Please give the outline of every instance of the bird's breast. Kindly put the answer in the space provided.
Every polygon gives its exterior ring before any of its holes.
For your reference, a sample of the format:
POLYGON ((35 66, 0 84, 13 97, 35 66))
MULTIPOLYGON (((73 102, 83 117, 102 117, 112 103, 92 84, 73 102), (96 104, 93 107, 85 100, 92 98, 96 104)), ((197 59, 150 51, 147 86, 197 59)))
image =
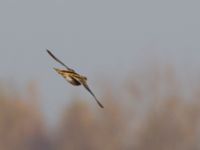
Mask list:
POLYGON ((79 82, 79 81, 72 77, 68 76, 67 75, 66 80, 70 83, 72 83, 70 84, 77 86, 82 84, 79 82))

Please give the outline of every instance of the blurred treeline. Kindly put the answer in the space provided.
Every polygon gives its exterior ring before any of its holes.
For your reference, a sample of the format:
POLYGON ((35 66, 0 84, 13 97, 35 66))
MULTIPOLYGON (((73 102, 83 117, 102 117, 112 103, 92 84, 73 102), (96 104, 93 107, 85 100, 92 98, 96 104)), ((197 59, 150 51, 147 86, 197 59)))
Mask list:
POLYGON ((159 69, 145 71, 141 73, 134 73, 129 75, 128 79, 123 79, 119 88, 112 88, 112 85, 105 85, 105 90, 102 94, 103 99, 102 103, 106 106, 102 111, 97 105, 90 106, 91 103, 78 98, 72 99, 70 104, 63 111, 62 119, 58 123, 56 127, 51 132, 47 127, 38 102, 37 90, 32 85, 28 86, 27 93, 22 94, 10 86, 7 86, 5 83, 0 85, 0 150, 200 150, 200 145, 199 141, 200 135, 200 128, 199 124, 200 118, 200 87, 186 88, 179 77, 172 68, 166 66, 166 69, 159 70, 159 69))

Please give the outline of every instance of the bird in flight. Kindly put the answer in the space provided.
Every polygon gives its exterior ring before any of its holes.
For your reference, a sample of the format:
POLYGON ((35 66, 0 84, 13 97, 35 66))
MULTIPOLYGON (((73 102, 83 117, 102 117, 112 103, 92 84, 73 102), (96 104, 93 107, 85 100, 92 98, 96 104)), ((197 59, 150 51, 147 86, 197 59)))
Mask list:
POLYGON ((59 63, 66 68, 65 70, 54 68, 54 70, 70 83, 75 86, 78 86, 83 85, 88 92, 93 96, 97 103, 101 108, 105 108, 104 107, 98 100, 94 94, 90 89, 87 83, 87 77, 81 75, 77 73, 72 69, 70 68, 61 61, 56 57, 55 56, 51 51, 47 49, 47 53, 55 60, 59 63))

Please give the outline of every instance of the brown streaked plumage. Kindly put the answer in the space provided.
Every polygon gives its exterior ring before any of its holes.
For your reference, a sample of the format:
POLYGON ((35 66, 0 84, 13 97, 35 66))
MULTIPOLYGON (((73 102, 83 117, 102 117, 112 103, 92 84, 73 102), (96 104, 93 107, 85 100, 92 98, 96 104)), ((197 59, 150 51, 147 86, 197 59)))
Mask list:
POLYGON ((47 49, 48 54, 55 60, 66 68, 66 70, 62 70, 60 69, 54 68, 55 71, 63 77, 70 83, 75 86, 83 85, 88 92, 93 96, 97 103, 101 108, 105 108, 104 107, 98 100, 94 94, 90 89, 88 85, 87 84, 87 77, 80 75, 74 71, 74 70, 70 68, 61 61, 51 53, 51 51, 47 49))

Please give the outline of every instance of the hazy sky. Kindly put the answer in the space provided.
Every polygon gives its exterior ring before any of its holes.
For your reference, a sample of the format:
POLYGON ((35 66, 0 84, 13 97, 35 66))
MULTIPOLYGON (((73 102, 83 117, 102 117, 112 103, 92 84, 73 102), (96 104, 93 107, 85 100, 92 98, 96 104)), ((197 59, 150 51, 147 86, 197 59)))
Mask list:
POLYGON ((80 88, 76 89, 67 84, 63 83, 63 79, 56 75, 52 68, 60 65, 55 62, 46 54, 45 49, 49 48, 61 59, 71 67, 88 76, 92 88, 97 94, 101 87, 95 84, 100 76, 112 78, 115 73, 117 77, 124 76, 133 69, 143 67, 149 62, 149 58, 157 57, 161 61, 169 61, 181 67, 191 68, 199 70, 200 56, 200 21, 199 17, 200 11, 200 2, 193 0, 169 0, 165 1, 153 0, 89 0, 36 0, 32 1, 24 0, 0 0, 0 65, 0 79, 7 80, 13 79, 20 86, 25 86, 29 80, 37 80, 41 90, 41 94, 44 100, 43 107, 49 120, 55 119, 60 109, 70 97, 70 92, 83 94, 87 99, 91 99, 90 104, 96 105, 88 93, 80 88))

